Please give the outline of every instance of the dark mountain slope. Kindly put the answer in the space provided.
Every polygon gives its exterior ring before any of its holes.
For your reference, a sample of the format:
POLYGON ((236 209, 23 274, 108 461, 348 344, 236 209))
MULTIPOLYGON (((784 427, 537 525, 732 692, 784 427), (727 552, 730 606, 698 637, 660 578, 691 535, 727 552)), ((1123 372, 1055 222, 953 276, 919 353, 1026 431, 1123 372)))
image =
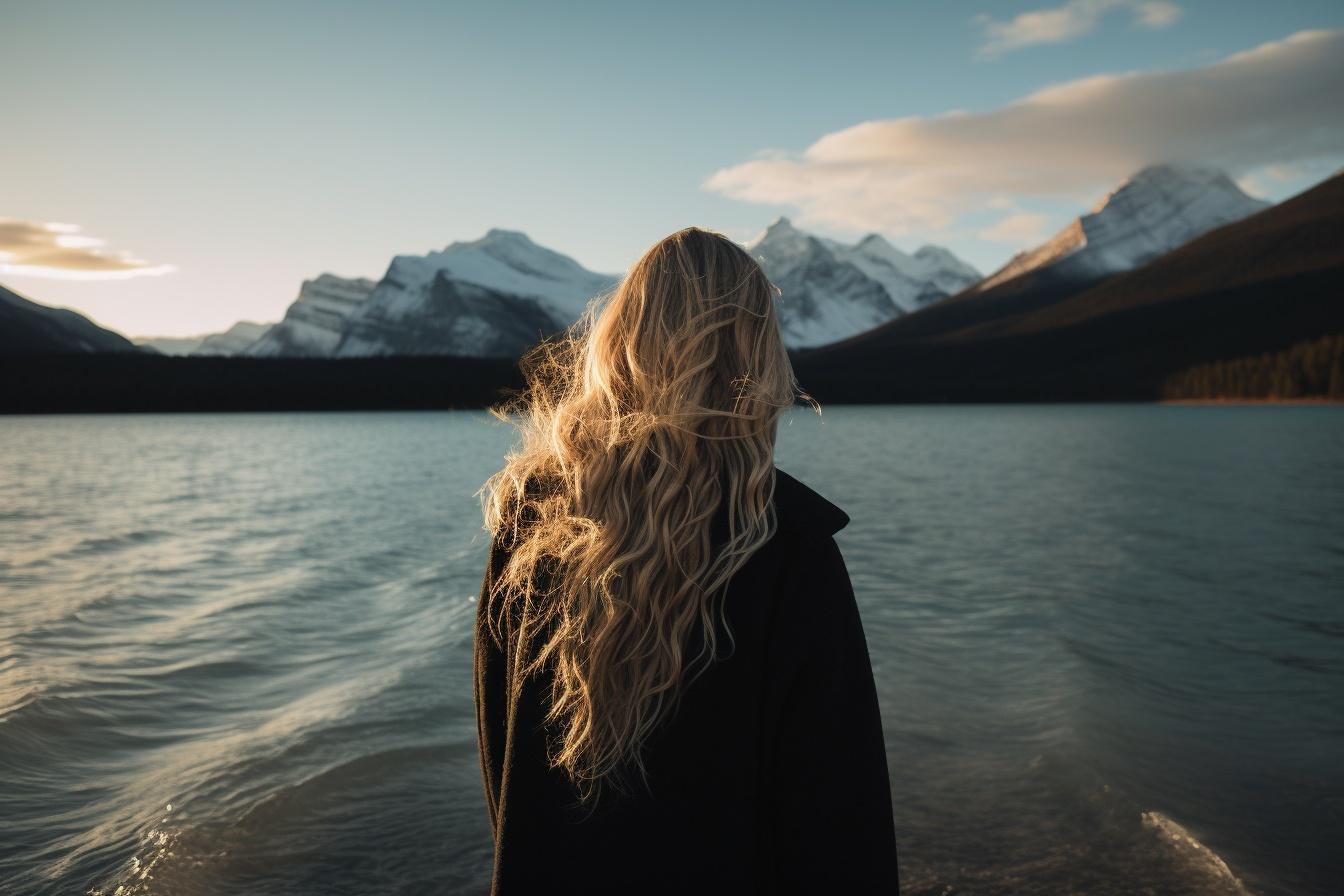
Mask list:
POLYGON ((147 352, 119 334, 98 326, 87 318, 69 309, 54 308, 36 303, 0 285, 0 355, 20 355, 101 352, 147 352))

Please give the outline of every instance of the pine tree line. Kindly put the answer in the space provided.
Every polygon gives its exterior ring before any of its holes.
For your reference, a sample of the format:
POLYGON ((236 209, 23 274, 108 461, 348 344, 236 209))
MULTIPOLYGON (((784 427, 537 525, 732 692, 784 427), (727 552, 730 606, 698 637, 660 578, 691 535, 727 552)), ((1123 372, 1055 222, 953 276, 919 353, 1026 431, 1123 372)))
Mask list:
POLYGON ((1162 398, 1168 400, 1213 399, 1301 399, 1306 398, 1344 400, 1344 334, 1334 334, 1299 343, 1280 352, 1194 366, 1169 377, 1162 386, 1162 398))

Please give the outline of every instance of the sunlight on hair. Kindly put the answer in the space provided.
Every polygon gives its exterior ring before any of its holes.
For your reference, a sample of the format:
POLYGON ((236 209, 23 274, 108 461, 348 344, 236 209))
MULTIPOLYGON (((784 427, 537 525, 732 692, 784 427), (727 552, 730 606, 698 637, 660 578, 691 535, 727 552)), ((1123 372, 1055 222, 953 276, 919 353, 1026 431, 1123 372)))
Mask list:
POLYGON ((641 749, 658 724, 674 713, 684 689, 716 659, 722 634, 732 643, 723 614, 723 594, 730 577, 775 534, 773 456, 779 419, 799 398, 817 405, 799 391, 776 319, 775 289, 746 250, 721 235, 690 227, 665 238, 649 249, 612 293, 593 299, 580 319, 561 336, 538 345, 522 360, 527 387, 492 413, 520 428, 521 440, 480 492, 487 528, 509 557, 488 594, 490 633, 511 648, 514 695, 526 677, 548 667, 553 673, 548 719, 558 733, 550 745, 550 763, 564 770, 586 801, 607 784, 625 791, 635 772, 648 783, 641 749), (725 514, 721 543, 713 544, 718 514, 725 514))

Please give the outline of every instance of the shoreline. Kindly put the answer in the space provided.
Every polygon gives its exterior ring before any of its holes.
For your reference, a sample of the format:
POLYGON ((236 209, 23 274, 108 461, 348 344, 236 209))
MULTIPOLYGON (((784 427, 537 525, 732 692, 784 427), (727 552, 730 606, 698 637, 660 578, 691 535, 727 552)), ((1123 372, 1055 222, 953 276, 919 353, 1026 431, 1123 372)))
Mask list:
POLYGON ((1160 399, 1154 403, 1164 405, 1332 405, 1337 406, 1344 405, 1344 400, 1325 398, 1204 398, 1202 399, 1160 399))

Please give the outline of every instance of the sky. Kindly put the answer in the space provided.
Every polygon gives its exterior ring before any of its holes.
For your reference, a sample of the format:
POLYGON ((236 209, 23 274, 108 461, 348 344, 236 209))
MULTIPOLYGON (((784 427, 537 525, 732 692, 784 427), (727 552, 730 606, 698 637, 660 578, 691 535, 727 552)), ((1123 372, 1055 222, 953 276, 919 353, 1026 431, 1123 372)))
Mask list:
POLYGON ((945 245, 986 273, 1054 232, 1147 162, 1188 161, 1222 165, 1251 193, 1277 202, 1344 167, 1344 3, 1177 0, 1047 0, 928 3, 545 3, 287 3, 13 3, 0 13, 0 54, 11 72, 0 106, 0 283, 44 304, 71 307, 132 338, 222 331, 237 320, 279 320, 303 281, 324 272, 378 279, 396 254, 422 254, 500 227, 517 230, 595 270, 621 273, 657 238, 695 224, 748 242, 780 214, 809 231, 848 240, 876 231, 909 252, 926 243, 945 245))

